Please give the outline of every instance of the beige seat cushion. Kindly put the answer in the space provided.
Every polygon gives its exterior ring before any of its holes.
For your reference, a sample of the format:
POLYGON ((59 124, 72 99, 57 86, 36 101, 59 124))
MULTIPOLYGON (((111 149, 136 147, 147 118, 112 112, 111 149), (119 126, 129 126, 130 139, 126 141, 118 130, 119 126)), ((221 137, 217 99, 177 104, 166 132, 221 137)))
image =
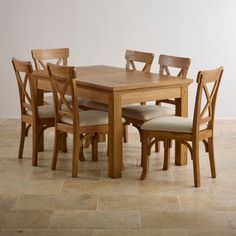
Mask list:
POLYGON ((84 100, 82 104, 83 106, 88 108, 97 110, 108 111, 108 106, 109 105, 105 104, 99 102, 88 100, 84 100))
MULTIPOLYGON (((192 133, 192 119, 183 117, 173 116, 165 116, 163 117, 162 117, 150 120, 144 123, 141 127, 142 130, 165 131, 174 132, 188 133, 192 133)), ((207 128, 207 124, 203 124, 200 126, 200 130, 206 129, 207 128)))
MULTIPOLYGON (((108 125, 108 113, 103 111, 93 110, 88 110, 86 111, 80 111, 80 126, 87 126, 104 125, 108 125)), ((73 125, 73 122, 72 118, 65 116, 63 116, 61 120, 63 122, 67 124, 73 125)), ((125 121, 124 117, 123 119, 122 117, 122 123, 126 122, 125 121)))
POLYGON ((131 118, 140 120, 145 121, 163 116, 174 115, 174 110, 171 109, 166 107, 155 105, 130 105, 122 108, 122 116, 129 118, 131 118))
MULTIPOLYGON (((51 94, 50 96, 46 96, 44 99, 44 103, 45 102, 48 104, 53 104, 53 97, 51 94)), ((72 101, 72 97, 68 95, 65 96, 65 97, 68 103, 71 103, 72 101)), ((78 98, 78 105, 81 106, 83 104, 84 100, 80 98, 78 98)))
MULTIPOLYGON (((55 117, 54 111, 54 107, 51 105, 44 105, 42 106, 38 106, 38 112, 39 118, 51 118, 55 117)), ((29 110, 25 113, 28 115, 32 115, 32 112, 33 111, 29 110)))

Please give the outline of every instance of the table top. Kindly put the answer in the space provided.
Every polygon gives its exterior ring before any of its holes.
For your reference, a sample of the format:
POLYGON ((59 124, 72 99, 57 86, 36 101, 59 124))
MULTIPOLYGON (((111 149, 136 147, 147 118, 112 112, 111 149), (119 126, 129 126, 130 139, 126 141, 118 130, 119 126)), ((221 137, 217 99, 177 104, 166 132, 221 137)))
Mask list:
MULTIPOLYGON (((108 91, 124 91, 129 90, 150 88, 180 86, 186 86, 192 83, 194 81, 191 79, 185 79, 178 77, 174 76, 160 75, 155 73, 151 73, 136 71, 128 71, 124 68, 102 65, 97 65, 93 66, 88 66, 76 67, 76 72, 77 78, 76 78, 78 85, 87 87, 91 87, 108 91)), ((35 77, 42 78, 48 78, 47 72, 43 71, 34 71, 33 74, 35 77)))

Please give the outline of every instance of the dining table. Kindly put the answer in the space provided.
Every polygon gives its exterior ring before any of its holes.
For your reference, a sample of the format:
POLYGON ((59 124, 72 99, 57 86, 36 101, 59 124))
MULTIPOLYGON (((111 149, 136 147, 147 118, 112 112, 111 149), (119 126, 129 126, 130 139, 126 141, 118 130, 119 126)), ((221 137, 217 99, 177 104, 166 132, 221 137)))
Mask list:
MULTIPOLYGON (((122 106, 130 104, 168 99, 175 99, 176 103, 175 110, 175 115, 186 117, 188 116, 188 87, 194 80, 187 78, 181 78, 177 76, 161 75, 157 73, 149 73, 140 71, 128 70, 127 69, 108 65, 93 65, 91 66, 82 66, 76 67, 76 83, 78 90, 78 94, 79 98, 100 102, 108 105, 109 127, 108 143, 109 147, 108 152, 108 176, 112 178, 120 178, 122 174, 123 143, 122 140, 123 133, 122 114, 122 106)), ((32 78, 37 79, 38 99, 39 104, 43 103, 42 91, 52 91, 50 80, 47 71, 43 70, 34 70, 31 75, 32 78)), ((175 145, 175 165, 187 165, 187 149, 183 144, 176 142, 175 145)))

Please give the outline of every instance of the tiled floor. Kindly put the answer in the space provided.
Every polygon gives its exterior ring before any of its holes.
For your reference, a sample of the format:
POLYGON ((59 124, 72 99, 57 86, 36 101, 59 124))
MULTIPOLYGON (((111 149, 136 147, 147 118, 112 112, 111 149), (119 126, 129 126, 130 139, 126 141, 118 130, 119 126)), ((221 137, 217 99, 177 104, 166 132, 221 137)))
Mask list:
POLYGON ((45 152, 39 154, 39 167, 31 167, 31 136, 26 140, 23 160, 17 160, 19 137, 19 120, 9 119, 0 121, 0 236, 11 236, 19 235, 34 236, 42 235, 47 236, 52 235, 81 236, 134 236, 144 235, 151 236, 167 236, 171 235, 192 236, 222 236, 236 235, 236 160, 235 156, 236 150, 236 121, 216 121, 215 144, 217 171, 217 179, 211 179, 208 159, 201 145, 201 188, 193 188, 193 181, 192 164, 190 158, 187 166, 174 166, 173 151, 170 171, 162 171, 163 152, 157 154, 152 151, 150 173, 148 179, 144 181, 138 180, 141 172, 140 164, 140 145, 137 133, 134 129, 130 129, 129 143, 124 145, 124 160, 125 168, 122 179, 113 179, 107 178, 107 167, 106 144, 99 144, 100 161, 96 162, 91 162, 91 150, 86 150, 85 154, 87 161, 79 165, 79 178, 71 179, 71 138, 69 138, 69 150, 67 154, 60 153, 57 171, 50 171, 50 165, 52 152, 53 134, 53 129, 46 132, 46 139, 45 152))

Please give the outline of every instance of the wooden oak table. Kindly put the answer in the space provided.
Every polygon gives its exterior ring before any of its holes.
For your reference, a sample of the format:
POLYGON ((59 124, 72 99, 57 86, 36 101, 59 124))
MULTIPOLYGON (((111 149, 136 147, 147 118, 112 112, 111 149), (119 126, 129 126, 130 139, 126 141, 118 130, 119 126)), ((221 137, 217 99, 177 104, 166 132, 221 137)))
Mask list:
MULTIPOLYGON (((121 124, 122 105, 151 101, 174 98, 177 102, 176 111, 176 115, 184 117, 188 115, 188 86, 194 81, 190 79, 182 79, 178 77, 170 76, 163 76, 153 73, 148 73, 136 71, 126 71, 126 69, 116 67, 101 65, 96 66, 92 66, 78 67, 77 76, 78 93, 81 98, 92 100, 108 104, 109 110, 109 138, 108 176, 112 178, 118 178, 122 176, 122 122, 121 124)), ((40 71, 34 71, 31 76, 38 79, 38 89, 51 91, 51 86, 47 73, 40 71)), ((175 153, 175 161, 176 165, 183 165, 187 164, 187 157, 186 148, 182 145, 176 142, 175 153)))

